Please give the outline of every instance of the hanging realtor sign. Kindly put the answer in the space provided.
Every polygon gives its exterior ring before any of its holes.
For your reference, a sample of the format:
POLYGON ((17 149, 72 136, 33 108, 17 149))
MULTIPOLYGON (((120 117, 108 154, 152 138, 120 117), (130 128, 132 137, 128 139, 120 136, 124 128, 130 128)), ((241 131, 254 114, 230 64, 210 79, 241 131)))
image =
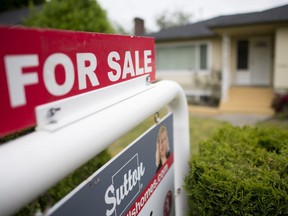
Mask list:
POLYGON ((36 122, 34 110, 36 106, 81 94, 102 88, 135 78, 140 76, 149 75, 151 81, 155 81, 155 51, 153 38, 100 34, 95 33, 23 28, 15 27, 0 27, 0 102, 0 137, 19 130, 29 127, 34 126, 36 122))
POLYGON ((67 215, 71 216, 76 215, 95 216, 95 215, 118 216, 131 216, 142 215, 157 216, 161 215, 166 216, 175 215, 174 190, 174 169, 173 160, 174 156, 173 141, 173 115, 169 114, 160 122, 151 128, 145 133, 99 170, 76 188, 52 208, 48 211, 48 215, 53 216, 67 215))

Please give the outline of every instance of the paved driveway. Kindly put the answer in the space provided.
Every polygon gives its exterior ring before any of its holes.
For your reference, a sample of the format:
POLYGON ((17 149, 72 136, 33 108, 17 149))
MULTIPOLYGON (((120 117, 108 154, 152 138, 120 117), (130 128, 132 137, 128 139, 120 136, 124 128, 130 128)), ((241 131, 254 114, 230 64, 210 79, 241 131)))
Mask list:
POLYGON ((190 105, 189 110, 191 115, 206 118, 210 118, 218 120, 230 122, 231 124, 236 126, 253 125, 259 122, 264 121, 272 117, 271 115, 257 114, 237 113, 221 113, 217 108, 199 107, 191 107, 190 105))
POLYGON ((267 120, 272 117, 269 115, 251 114, 247 114, 229 113, 221 113, 210 117, 219 120, 230 122, 232 125, 239 126, 249 125, 253 125, 259 122, 267 120))

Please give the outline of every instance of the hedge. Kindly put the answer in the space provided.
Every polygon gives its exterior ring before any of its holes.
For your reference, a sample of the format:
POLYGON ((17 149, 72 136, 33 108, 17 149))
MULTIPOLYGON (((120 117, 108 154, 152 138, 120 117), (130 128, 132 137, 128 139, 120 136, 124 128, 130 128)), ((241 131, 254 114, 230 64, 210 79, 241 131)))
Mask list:
POLYGON ((193 157, 190 161, 190 169, 189 174, 185 179, 185 188, 189 197, 189 204, 190 210, 189 215, 195 215, 199 216, 204 215, 263 215, 288 215, 288 132, 280 129, 273 128, 241 127, 226 126, 213 135, 207 140, 201 143, 199 154, 193 157))

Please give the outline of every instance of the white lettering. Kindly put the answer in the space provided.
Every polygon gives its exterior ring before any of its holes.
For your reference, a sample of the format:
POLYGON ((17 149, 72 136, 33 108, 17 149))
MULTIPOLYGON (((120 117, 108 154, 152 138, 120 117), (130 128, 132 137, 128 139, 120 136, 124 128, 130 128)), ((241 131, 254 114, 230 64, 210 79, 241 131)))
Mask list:
POLYGON ((164 177, 167 173, 169 168, 167 164, 162 168, 162 169, 160 173, 158 175, 158 179, 157 177, 158 182, 161 182, 164 177))
POLYGON ((10 103, 12 107, 16 107, 25 105, 28 102, 26 101, 25 86, 26 86, 38 83, 38 77, 37 72, 23 73, 23 68, 26 67, 34 67, 39 65, 39 60, 37 55, 8 55, 4 57, 4 61, 6 70, 6 74, 8 83, 8 87, 10 99, 10 103))
POLYGON ((110 68, 115 70, 115 72, 112 71, 108 72, 108 76, 110 80, 110 81, 114 82, 120 79, 121 75, 121 68, 119 63, 115 61, 119 61, 120 60, 120 56, 117 52, 113 51, 114 52, 110 52, 108 56, 108 64, 110 68))
POLYGON ((92 53, 77 53, 76 57, 77 59, 77 64, 78 78, 79 90, 86 89, 87 87, 86 77, 88 77, 93 87, 99 85, 99 82, 95 71, 97 66, 97 61, 96 56, 92 53), (85 63, 88 63, 89 61, 89 65, 86 66, 85 63))
POLYGON ((141 68, 140 66, 140 62, 139 51, 135 51, 135 61, 136 75, 139 75, 144 74, 144 68, 141 68))
POLYGON ((123 181, 124 188, 124 192, 125 196, 127 196, 129 192, 129 188, 127 188, 129 183, 127 176, 127 174, 125 174, 124 177, 124 183, 123 181))
POLYGON ((131 170, 128 171, 129 175, 128 174, 129 178, 128 176, 129 187, 129 191, 131 191, 133 187, 132 181, 132 177, 131 170))
MULTIPOLYGON (((76 77, 78 80, 78 89, 82 90, 87 88, 87 82, 90 82, 93 87, 100 85, 96 72, 98 64, 96 54, 87 52, 88 53, 76 53, 76 61, 75 66, 69 56, 63 53, 54 53, 47 57, 43 62, 43 67, 39 69, 39 64, 42 67, 42 62, 39 63, 39 56, 36 54, 20 55, 8 55, 4 56, 4 63, 10 102, 11 107, 17 107, 27 105, 27 86, 35 85, 39 83, 39 78, 43 77, 44 87, 52 96, 62 96, 70 92, 75 84, 76 77), (59 73, 64 73, 63 80, 59 81, 59 73), (64 69, 58 72, 58 68, 60 66, 64 69), (43 76, 37 74, 43 72, 43 76), (37 67, 37 69, 32 69, 32 67, 37 67), (75 69, 77 69, 77 74, 75 74, 75 69)), ((127 51, 120 54, 115 51, 110 52, 107 58, 107 63, 111 70, 107 73, 108 79, 112 82, 116 82, 121 79, 132 78, 143 74, 152 72, 152 50, 145 50, 143 51, 134 51, 134 53, 127 51)), ((133 181, 133 174, 128 181, 133 181)))
POLYGON ((106 216, 108 216, 112 215, 115 210, 116 206, 116 198, 113 196, 109 196, 109 193, 113 195, 115 190, 113 185, 110 185, 106 191, 105 194, 105 200, 106 204, 110 205, 111 204, 113 205, 111 209, 110 210, 106 210, 106 216))
POLYGON ((152 65, 151 67, 152 60, 151 55, 152 57, 152 51, 150 50, 144 50, 143 57, 143 59, 140 58, 140 53, 139 51, 135 51, 134 56, 133 58, 132 55, 130 51, 126 51, 124 55, 123 68, 119 63, 119 59, 120 61, 122 57, 119 53, 114 51, 109 53, 107 60, 109 67, 114 70, 108 72, 108 76, 110 80, 110 81, 115 82, 119 80, 120 78, 125 80, 128 76, 133 77, 144 74, 144 73, 148 73, 152 72, 152 65), (141 68, 140 64, 143 60, 143 65, 141 68))
POLYGON ((113 184, 110 185, 107 189, 105 193, 105 200, 106 204, 113 204, 112 208, 107 210, 106 211, 106 216, 108 216, 112 215, 115 210, 116 206, 116 204, 119 205, 121 204, 122 200, 124 200, 127 195, 128 197, 129 192, 133 190, 133 189, 141 179, 145 172, 145 168, 141 162, 140 165, 135 169, 133 171, 129 170, 128 173, 124 174, 123 179, 123 184, 118 188, 116 188, 116 196, 114 193, 115 189, 113 184), (109 193, 112 193, 113 196, 108 196, 109 193))
POLYGON ((74 84, 75 76, 73 64, 69 57, 66 55, 62 53, 57 53, 50 55, 46 60, 43 67, 43 73, 44 83, 48 91, 53 95, 57 96, 61 96, 67 94, 72 88, 74 84), (56 80, 55 67, 60 64, 64 67, 65 75, 65 80, 63 84, 58 84, 56 80))
POLYGON ((131 54, 128 50, 127 52, 126 50, 124 59, 123 72, 122 79, 126 79, 128 74, 131 74, 131 76, 135 76, 134 68, 133 63, 132 56, 131 58, 131 54))
POLYGON ((152 72, 152 67, 148 65, 151 64, 152 62, 151 56, 152 54, 151 50, 144 50, 144 67, 145 73, 149 73, 152 72))

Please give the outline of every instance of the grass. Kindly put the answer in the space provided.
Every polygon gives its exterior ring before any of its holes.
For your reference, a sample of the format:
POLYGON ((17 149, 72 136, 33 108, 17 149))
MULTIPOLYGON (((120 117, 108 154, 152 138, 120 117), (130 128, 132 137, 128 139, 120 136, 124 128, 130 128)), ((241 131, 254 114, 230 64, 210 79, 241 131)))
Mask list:
MULTIPOLYGON (((196 116, 190 115, 189 119, 190 129, 190 149, 191 157, 199 152, 199 143, 204 140, 210 137, 214 131, 230 123, 226 122, 209 118, 198 117, 196 116)), ((113 157, 143 133, 150 127, 154 124, 154 118, 152 115, 128 133, 122 137, 114 143, 108 147, 108 151, 111 155, 113 157)), ((257 124, 256 126, 263 127, 276 127, 276 128, 288 130, 288 123, 287 119, 272 118, 265 121, 257 124)), ((167 114, 167 110, 164 109, 159 112, 161 117, 163 117, 167 114)))
MULTIPOLYGON (((140 124, 134 128, 111 145, 107 148, 109 153, 110 153, 111 157, 113 157, 116 155, 133 141, 147 130, 154 124, 155 124, 154 120, 154 116, 150 116, 150 117, 146 119, 140 124)), ((159 117, 161 118, 165 116, 168 112, 166 108, 163 108, 163 109, 159 111, 159 117)))
POLYGON ((199 143, 204 140, 209 138, 210 135, 216 130, 225 125, 229 124, 229 123, 222 121, 217 120, 208 118, 197 117, 190 115, 189 121, 190 125, 190 149, 191 157, 199 152, 199 143))
POLYGON ((288 130, 288 119, 278 118, 272 118, 268 120, 263 122, 258 123, 257 126, 264 127, 273 127, 281 129, 288 130))
MULTIPOLYGON (((208 138, 215 130, 224 125, 229 123, 221 121, 205 118, 194 117, 190 115, 189 121, 190 125, 190 147, 191 155, 197 154, 199 150, 198 144, 201 141, 208 138)), ((132 142, 154 124, 154 118, 155 117, 151 116, 144 121, 139 125, 108 147, 108 151, 113 158, 117 154, 128 145, 132 142)), ((167 110, 165 108, 159 112, 161 118, 167 114, 167 110)))

